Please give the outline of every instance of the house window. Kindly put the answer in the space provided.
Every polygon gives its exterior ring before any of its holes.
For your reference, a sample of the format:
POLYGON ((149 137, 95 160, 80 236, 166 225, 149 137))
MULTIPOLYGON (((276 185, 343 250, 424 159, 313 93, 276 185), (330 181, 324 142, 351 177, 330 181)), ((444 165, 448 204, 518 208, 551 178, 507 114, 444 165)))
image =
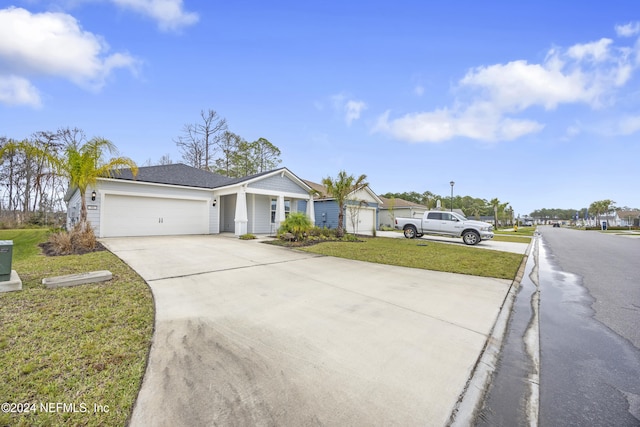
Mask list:
MULTIPOLYGON (((277 198, 272 198, 271 201, 271 222, 272 224, 276 222, 277 198)), ((291 201, 289 200, 284 200, 285 219, 289 216, 291 209, 291 201)))

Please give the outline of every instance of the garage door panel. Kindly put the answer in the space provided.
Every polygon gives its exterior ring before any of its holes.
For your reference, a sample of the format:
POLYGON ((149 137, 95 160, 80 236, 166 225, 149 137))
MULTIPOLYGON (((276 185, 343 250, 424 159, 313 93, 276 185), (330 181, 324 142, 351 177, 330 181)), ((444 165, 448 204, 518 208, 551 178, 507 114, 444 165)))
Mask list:
POLYGON ((375 209, 371 208, 362 207, 358 209, 350 207, 347 207, 347 212, 344 219, 345 221, 347 232, 351 233, 366 234, 371 234, 374 227, 375 227, 376 213, 375 209), (355 228, 352 219, 352 212, 356 212, 357 210, 357 214, 355 222, 355 228))
POLYGON ((182 199, 117 195, 105 195, 102 233, 104 237, 161 235, 196 234, 208 234, 208 203, 204 200, 182 199))

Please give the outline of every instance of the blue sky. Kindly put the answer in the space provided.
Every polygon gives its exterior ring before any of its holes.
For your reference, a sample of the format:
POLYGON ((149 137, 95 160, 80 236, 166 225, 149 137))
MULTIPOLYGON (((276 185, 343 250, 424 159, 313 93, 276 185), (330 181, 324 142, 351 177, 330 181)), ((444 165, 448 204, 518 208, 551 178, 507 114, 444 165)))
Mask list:
POLYGON ((282 150, 282 164, 302 178, 318 181, 343 169, 355 175, 366 174, 374 192, 426 191, 449 196, 451 179, 457 194, 510 202, 517 214, 527 214, 538 208, 584 208, 595 200, 612 199, 620 206, 640 207, 640 4, 635 0, 604 2, 562 1, 404 1, 400 2, 288 1, 68 0, 54 1, 18 0, 0 5, 0 136, 22 140, 37 131, 70 127, 82 128, 89 137, 100 136, 113 140, 123 154, 141 164, 168 154, 175 163, 182 160, 174 142, 185 124, 197 122, 201 110, 213 109, 228 120, 229 129, 249 141, 265 137, 282 150))

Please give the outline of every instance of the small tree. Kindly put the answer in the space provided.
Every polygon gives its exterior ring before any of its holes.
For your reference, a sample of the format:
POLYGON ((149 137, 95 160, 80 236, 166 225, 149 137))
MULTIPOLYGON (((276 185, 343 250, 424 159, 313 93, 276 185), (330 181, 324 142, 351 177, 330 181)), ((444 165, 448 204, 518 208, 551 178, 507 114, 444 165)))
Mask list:
POLYGON ((368 185, 366 181, 366 175, 363 174, 356 178, 352 175, 348 175, 344 170, 339 172, 337 178, 333 179, 330 177, 323 178, 322 183, 326 188, 327 192, 336 200, 339 209, 338 214, 338 225, 336 231, 337 238, 341 238, 344 234, 344 218, 345 204, 350 194, 359 189, 368 185))
POLYGON ((395 197, 391 197, 389 203, 388 209, 391 220, 391 227, 393 227, 395 223, 395 215, 396 199, 395 197))
POLYGON ((294 238, 298 241, 304 240, 306 234, 307 236, 312 227, 311 222, 305 214, 301 212, 293 212, 288 215, 286 219, 282 224, 279 230, 279 234, 290 233, 296 237, 294 238))
POLYGON ((358 227, 359 215, 362 207, 367 206, 367 202, 364 200, 359 200, 355 198, 349 198, 347 206, 347 210, 354 234, 358 234, 358 227))

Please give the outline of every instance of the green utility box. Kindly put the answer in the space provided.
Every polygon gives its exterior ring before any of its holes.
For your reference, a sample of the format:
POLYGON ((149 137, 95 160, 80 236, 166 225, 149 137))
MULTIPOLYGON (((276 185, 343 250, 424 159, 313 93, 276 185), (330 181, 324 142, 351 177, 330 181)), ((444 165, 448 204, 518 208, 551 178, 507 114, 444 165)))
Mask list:
POLYGON ((12 261, 13 241, 9 240, 0 240, 0 282, 5 281, 9 281, 11 277, 12 265, 12 261))

